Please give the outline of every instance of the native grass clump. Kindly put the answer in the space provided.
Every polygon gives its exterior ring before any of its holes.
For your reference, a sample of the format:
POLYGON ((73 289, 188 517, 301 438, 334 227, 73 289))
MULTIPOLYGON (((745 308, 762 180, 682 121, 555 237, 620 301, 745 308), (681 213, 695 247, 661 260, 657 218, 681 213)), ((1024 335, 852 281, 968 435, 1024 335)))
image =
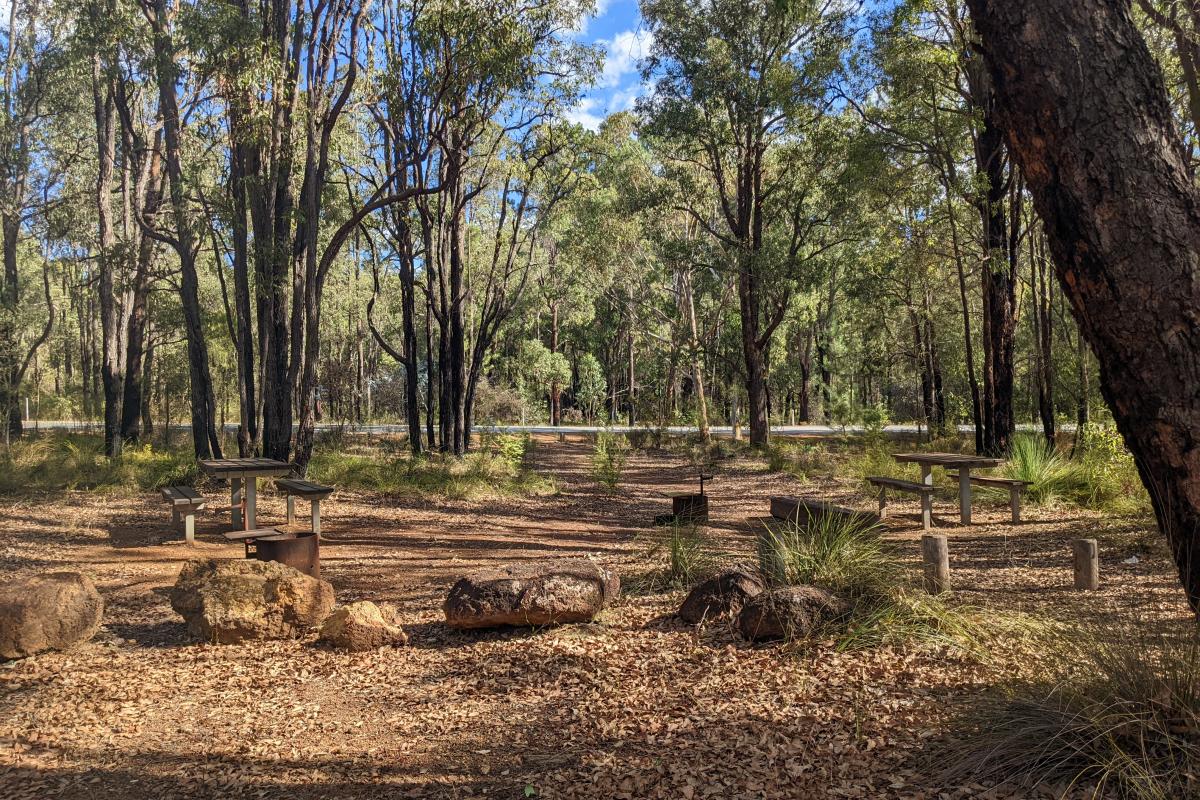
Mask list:
POLYGON ((1083 786, 1096 797, 1112 796, 1134 800, 1170 800, 1200 796, 1200 639, 1193 623, 1156 638, 1140 628, 1077 631, 1075 636, 1061 638, 1050 654, 1051 666, 1039 679, 1010 685, 969 705, 951 739, 946 781, 1010 782, 1031 787, 1041 784, 1083 786))
POLYGON ((918 587, 912 569, 904 564, 893 546, 883 540, 881 527, 865 516, 826 514, 817 516, 808 524, 773 522, 760 534, 757 546, 757 565, 766 583, 773 586, 812 585, 829 591, 848 602, 850 611, 809 638, 834 641, 838 649, 855 649, 886 644, 919 643, 944 645, 981 658, 988 658, 990 638, 1002 633, 1032 633, 1032 626, 1027 620, 989 615, 954 604, 950 596, 930 596, 918 587))

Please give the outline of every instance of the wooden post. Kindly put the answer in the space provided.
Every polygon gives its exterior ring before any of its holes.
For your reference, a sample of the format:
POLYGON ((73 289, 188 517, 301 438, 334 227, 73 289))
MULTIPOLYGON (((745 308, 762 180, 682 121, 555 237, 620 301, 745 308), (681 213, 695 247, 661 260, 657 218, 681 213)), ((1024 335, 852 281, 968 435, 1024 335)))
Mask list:
POLYGON ((178 506, 172 505, 172 526, 178 526, 180 519, 180 514, 178 506))
POLYGON ((922 555, 924 566, 924 582, 926 591, 935 595, 949 590, 950 586, 949 558, 948 553, 948 543, 946 535, 926 534, 922 536, 922 555))
POLYGON ((256 513, 256 493, 257 477, 251 476, 245 480, 245 520, 246 530, 253 530, 257 529, 256 513))
POLYGON ((295 522, 295 506, 294 495, 288 493, 286 500, 286 522, 290 525, 295 522))
POLYGON ((313 500, 311 503, 311 508, 312 530, 318 539, 320 538, 320 500, 313 500))
POLYGON ((886 519, 886 488, 881 485, 879 492, 878 515, 880 520, 886 519))
POLYGON ((243 529, 243 521, 242 506, 243 502, 242 483, 242 478, 230 478, 232 524, 234 529, 243 529))
POLYGON ((1020 512, 1020 501, 1022 488, 1018 486, 1013 486, 1010 490, 1010 502, 1012 521, 1014 525, 1021 523, 1020 512))
POLYGON ((194 545, 195 525, 195 507, 189 507, 184 517, 185 533, 185 541, 187 545, 194 545))
POLYGON ((1072 544, 1074 567, 1074 588, 1078 590, 1097 590, 1099 586, 1099 564, 1097 539, 1074 539, 1072 544))
POLYGON ((959 472, 959 486, 960 520, 961 524, 966 525, 970 525, 972 521, 971 496, 971 489, 969 469, 965 468, 961 468, 959 472))
POLYGON ((923 530, 929 530, 933 527, 932 522, 932 492, 923 492, 920 499, 921 503, 922 517, 922 526, 923 530))

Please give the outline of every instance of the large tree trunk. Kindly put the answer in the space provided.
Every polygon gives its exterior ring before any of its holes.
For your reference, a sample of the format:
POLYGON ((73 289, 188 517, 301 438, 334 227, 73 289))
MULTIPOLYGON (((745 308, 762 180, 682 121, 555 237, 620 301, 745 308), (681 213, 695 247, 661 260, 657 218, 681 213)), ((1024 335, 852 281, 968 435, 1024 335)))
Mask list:
POLYGON ((215 401, 207 345, 199 302, 199 286, 195 263, 196 250, 186 206, 187 201, 182 168, 182 150, 179 113, 175 81, 176 77, 175 54, 168 26, 167 0, 155 0, 151 20, 154 30, 154 45, 157 77, 163 126, 165 157, 176 235, 173 243, 178 254, 181 267, 180 296, 183 309, 189 368, 192 434, 196 458, 221 457, 221 449, 214 422, 215 401))
POLYGON ((121 354, 120 350, 122 313, 116 291, 115 274, 119 260, 117 255, 112 203, 116 146, 116 113, 112 90, 103 74, 101 58, 98 53, 93 56, 92 71, 93 104, 97 153, 97 177, 95 187, 97 210, 97 251, 99 271, 98 290, 100 308, 102 347, 101 373, 103 392, 103 440, 106 456, 115 457, 121 452, 121 434, 120 430, 122 391, 121 354))
POLYGON ((1200 386, 1200 195, 1193 183, 1159 70, 1131 18, 1129 4, 1097 0, 968 0, 995 88, 1001 121, 1043 220, 1064 294, 1100 363, 1101 388, 1150 495, 1160 528, 1168 539, 1191 607, 1200 609, 1200 386))
MULTIPOLYGON (((143 233, 138 238, 138 246, 130 310, 127 322, 125 370, 122 407, 121 435, 124 440, 139 441, 144 433, 147 442, 151 435, 150 426, 143 424, 143 406, 148 410, 150 349, 147 342, 149 295, 156 252, 156 241, 143 233)), ((163 194, 163 177, 160 150, 157 146, 150 148, 143 189, 136 201, 140 207, 135 210, 149 226, 161 205, 163 194)), ((156 145, 161 142, 161 137, 156 137, 156 145)))

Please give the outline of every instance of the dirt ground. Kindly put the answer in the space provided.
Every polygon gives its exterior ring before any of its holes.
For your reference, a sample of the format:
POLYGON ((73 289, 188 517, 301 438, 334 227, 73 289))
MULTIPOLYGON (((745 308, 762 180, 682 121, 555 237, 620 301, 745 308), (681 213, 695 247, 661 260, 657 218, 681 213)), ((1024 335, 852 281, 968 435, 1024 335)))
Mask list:
MULTIPOLYGON (((309 640, 217 646, 190 643, 165 594, 184 560, 193 557, 240 557, 240 548, 218 540, 229 519, 218 510, 201 511, 195 548, 178 542, 157 495, 131 497, 74 493, 39 502, 0 500, 0 578, 53 569, 80 569, 94 578, 106 601, 105 624, 94 640, 74 650, 0 665, 0 798, 20 798, 616 798, 1035 797, 1012 787, 938 786, 937 744, 951 716, 975 695, 1029 665, 1020 641, 989 663, 929 645, 847 651, 748 645, 723 624, 695 631, 671 616, 683 594, 629 591, 594 624, 543 630, 455 633, 442 625, 441 603, 453 579, 480 566, 558 556, 595 556, 636 588, 663 559, 647 557, 649 521, 669 508, 668 496, 696 485, 687 460, 665 453, 632 455, 618 493, 604 493, 589 476, 589 444, 545 440, 535 450, 537 469, 555 476, 562 491, 554 497, 425 503, 343 491, 323 504, 322 570, 343 602, 363 599, 397 603, 411 646, 356 655, 330 651, 309 640)), ((1147 521, 1107 520, 1091 512, 1026 509, 1027 525, 1011 526, 1005 505, 977 505, 972 527, 958 526, 956 505, 944 497, 935 506, 938 527, 949 536, 956 597, 975 607, 1111 626, 1183 618, 1187 610, 1163 551, 1147 521), (1070 540, 1081 534, 1101 539, 1103 590, 1087 594, 1071 591, 1070 540)), ((871 506, 847 481, 801 482, 742 459, 726 463, 711 484, 712 538, 733 558, 750 554, 771 494, 805 494, 871 506)), ((916 574, 920 533, 916 503, 899 501, 887 530, 916 574)), ((259 517, 267 525, 283 521, 283 502, 264 492, 259 517)))

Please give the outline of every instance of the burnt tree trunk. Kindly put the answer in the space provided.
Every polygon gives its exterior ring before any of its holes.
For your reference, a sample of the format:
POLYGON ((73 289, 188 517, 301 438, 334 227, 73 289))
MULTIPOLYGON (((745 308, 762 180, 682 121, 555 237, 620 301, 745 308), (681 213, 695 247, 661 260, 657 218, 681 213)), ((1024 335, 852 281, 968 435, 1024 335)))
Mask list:
POLYGON ((1191 607, 1200 610, 1200 396, 1195 391, 1200 382, 1200 194, 1193 183, 1160 71, 1131 18, 1129 4, 1089 0, 968 0, 1012 152, 1020 165, 1046 229, 1060 283, 1082 331, 1099 359, 1102 391, 1149 492, 1160 528, 1168 540, 1191 607))

